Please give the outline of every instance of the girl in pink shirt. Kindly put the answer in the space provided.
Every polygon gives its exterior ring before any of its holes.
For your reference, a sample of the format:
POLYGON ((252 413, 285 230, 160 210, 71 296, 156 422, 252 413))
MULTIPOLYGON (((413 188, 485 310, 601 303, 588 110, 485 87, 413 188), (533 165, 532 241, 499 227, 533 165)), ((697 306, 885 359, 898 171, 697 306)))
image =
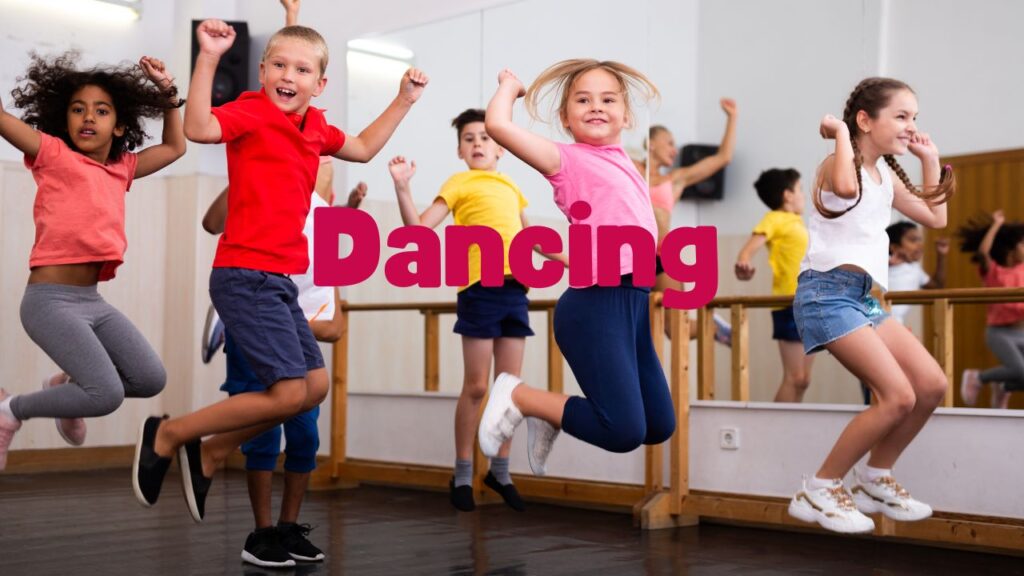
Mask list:
MULTIPOLYGON (((1024 390, 1024 302, 1011 302, 988 305, 986 336, 986 343, 1002 365, 982 371, 970 369, 964 371, 961 383, 961 395, 966 405, 974 407, 979 392, 984 384, 992 384, 991 407, 1007 409, 1011 392, 1024 390)), ((978 265, 985 287, 1024 287, 1024 224, 1017 222, 1006 224, 1002 209, 992 213, 991 222, 976 218, 959 230, 962 241, 961 250, 974 254, 973 259, 978 265)))
POLYGON ((620 143, 622 129, 634 122, 630 97, 656 98, 658 89, 641 73, 620 63, 583 59, 563 61, 545 70, 527 91, 509 69, 499 73, 499 87, 486 112, 486 132, 500 145, 544 175, 552 183, 555 202, 572 223, 590 226, 591 254, 572 255, 572 259, 591 257, 591 266, 570 267, 570 287, 560 298, 555 312, 554 335, 585 396, 572 397, 529 387, 508 373, 498 374, 478 429, 481 451, 492 457, 525 416, 529 417, 529 460, 534 474, 544 474, 546 459, 559 428, 584 441, 613 452, 629 452, 644 444, 659 444, 674 433, 675 419, 667 382, 652 343, 649 322, 649 286, 654 283, 655 251, 658 231, 647 185, 620 143), (514 101, 525 94, 527 108, 535 116, 539 98, 551 91, 558 101, 559 122, 575 143, 557 143, 519 127, 511 120, 514 101), (616 233, 630 240, 602 252, 607 262, 598 263, 598 228, 617 227, 616 233), (617 266, 610 254, 619 253, 617 266))
POLYGON ((26 332, 64 372, 44 381, 42 391, 12 395, 0 389, 0 470, 4 469, 11 440, 23 421, 35 417, 56 417, 58 430, 67 443, 80 446, 85 440, 84 417, 99 417, 113 412, 126 397, 152 397, 163 389, 167 375, 158 355, 129 320, 100 296, 97 290, 98 282, 113 278, 125 252, 124 199, 132 181, 162 169, 185 153, 185 140, 173 80, 160 60, 143 56, 138 66, 77 69, 73 53, 49 60, 34 55, 23 84, 13 91, 15 106, 24 110, 22 120, 6 112, 0 103, 0 135, 23 153, 38 186, 34 210, 36 237, 29 261, 30 275, 21 306, 21 319, 26 332), (134 154, 146 136, 142 119, 159 117, 164 118, 163 142, 134 154))

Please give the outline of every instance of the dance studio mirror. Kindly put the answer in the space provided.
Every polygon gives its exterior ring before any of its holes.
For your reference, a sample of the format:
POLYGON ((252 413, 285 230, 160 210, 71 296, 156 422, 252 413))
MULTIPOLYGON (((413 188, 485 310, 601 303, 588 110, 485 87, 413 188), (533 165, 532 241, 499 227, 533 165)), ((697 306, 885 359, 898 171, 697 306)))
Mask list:
MULTIPOLYGON (((576 56, 618 60, 644 71, 659 88, 661 100, 638 110, 635 128, 623 136, 626 150, 637 159, 645 159, 644 140, 650 125, 666 126, 678 148, 688 144, 720 144, 728 124, 720 99, 736 100, 736 150, 725 172, 722 200, 683 199, 673 204, 671 226, 716 226, 718 234, 718 296, 771 295, 772 273, 764 248, 752 258, 756 271, 751 281, 739 281, 733 271, 736 257, 767 210, 752 186, 763 169, 794 168, 800 172, 806 212, 814 209, 811 200, 817 164, 831 151, 816 131, 824 113, 840 114, 851 88, 863 77, 882 74, 906 80, 919 95, 919 128, 932 134, 944 157, 960 157, 981 151, 1022 146, 976 127, 954 102, 989 100, 993 108, 1008 108, 1010 95, 1019 92, 1019 81, 1004 74, 992 74, 984 91, 968 82, 952 83, 940 61, 967 62, 975 55, 997 53, 1000 40, 972 24, 966 34, 978 42, 926 49, 907 40, 910 30, 928 31, 927 1, 888 4, 875 0, 798 1, 798 10, 779 10, 778 3, 647 0, 631 4, 628 10, 612 0, 548 2, 525 0, 350 42, 348 56, 348 121, 353 128, 366 125, 378 111, 374 105, 391 98, 403 69, 411 65, 424 69, 432 80, 417 108, 382 153, 382 158, 400 154, 417 161, 412 197, 424 208, 450 174, 463 170, 450 120, 464 108, 485 107, 495 88, 497 72, 510 67, 527 86, 549 64, 576 56), (834 42, 837 27, 847 36, 843 42, 834 42)), ((750 308, 748 366, 750 402, 773 402, 783 379, 779 344, 772 340, 772 320, 769 308, 750 308)), ((826 352, 816 355, 803 401, 807 404, 863 404, 861 383, 826 352)), ((968 341, 983 349, 983 305, 954 305, 957 343, 953 386, 964 368, 995 361, 983 350, 969 350, 968 341)), ((551 199, 550 184, 510 154, 498 166, 518 183, 530 203, 526 214, 543 222, 565 221, 551 199)), ((926 271, 934 272, 934 239, 953 237, 953 228, 977 210, 999 208, 997 197, 980 202, 950 204, 950 228, 925 235, 923 264, 926 271)), ((347 167, 347 185, 367 181, 373 198, 393 202, 393 186, 387 170, 376 164, 347 167)), ((441 317, 441 390, 456 390, 461 377, 458 343, 441 317)), ((421 391, 416 355, 422 350, 421 316, 410 312, 398 332, 408 332, 412 378, 387 392, 421 391)), ((733 361, 730 348, 716 344, 714 400, 732 401, 733 361)), ((977 287, 981 281, 954 244, 948 257, 949 287, 977 287)), ((932 347, 932 307, 912 305, 906 325, 932 347)), ((529 345, 523 369, 544 378, 544 340, 529 345)), ((565 141, 564 133, 531 120, 517 103, 515 121, 565 141)), ((899 160, 915 183, 920 180, 920 163, 909 154, 899 160)), ((691 394, 697 397, 697 345, 690 344, 691 394)), ((353 378, 351 386, 356 391, 378 392, 376 378, 353 378)), ((431 300, 454 300, 454 290, 432 293, 431 300)), ((360 352, 352 348, 352 369, 359 374, 360 352)), ((577 391, 570 372, 565 369, 566 391, 577 391)), ((535 329, 541 336, 546 317, 538 314, 535 329)), ((731 311, 720 308, 716 313, 728 321, 731 311)), ((388 292, 388 300, 399 301, 401 292, 388 292)), ((414 289, 404 289, 410 300, 418 300, 414 289)), ((390 222, 401 225, 393 205, 390 222)), ((967 10, 953 5, 944 11, 967 10)))

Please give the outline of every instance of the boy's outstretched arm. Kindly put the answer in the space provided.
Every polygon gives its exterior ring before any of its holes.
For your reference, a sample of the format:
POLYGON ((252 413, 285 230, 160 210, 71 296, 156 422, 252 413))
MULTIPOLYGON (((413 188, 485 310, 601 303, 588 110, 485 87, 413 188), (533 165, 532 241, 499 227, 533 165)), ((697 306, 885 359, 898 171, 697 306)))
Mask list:
POLYGON ((220 20, 206 20, 199 25, 196 34, 200 48, 189 89, 188 98, 184 116, 184 133, 189 140, 200 143, 219 143, 222 137, 221 124, 211 112, 212 86, 219 59, 232 46, 236 34, 233 27, 220 20))
POLYGON ((382 149, 413 105, 420 97, 429 80, 423 72, 413 67, 406 71, 401 81, 399 93, 384 112, 356 136, 347 137, 342 148, 335 153, 334 157, 344 160, 363 163, 368 162, 382 149))
POLYGON ((756 233, 751 236, 738 254, 734 269, 737 279, 746 281, 752 279, 757 269, 751 264, 751 259, 758 250, 766 244, 767 239, 765 235, 756 233))
POLYGON ((403 156, 397 156, 389 162, 388 167, 394 182, 396 195, 399 205, 400 213, 405 226, 415 226, 420 225, 434 228, 447 217, 450 211, 446 202, 441 198, 436 198, 429 208, 421 214, 418 213, 412 199, 410 182, 416 171, 415 162, 408 162, 403 156))

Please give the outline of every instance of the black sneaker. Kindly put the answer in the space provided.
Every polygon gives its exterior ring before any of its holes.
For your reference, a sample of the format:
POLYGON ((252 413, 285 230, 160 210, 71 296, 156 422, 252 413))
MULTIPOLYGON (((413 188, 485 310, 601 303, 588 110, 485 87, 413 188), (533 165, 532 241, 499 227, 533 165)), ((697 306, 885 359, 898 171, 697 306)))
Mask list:
POLYGON ((295 566, 296 562, 281 544, 278 532, 274 526, 255 530, 248 535, 245 545, 241 554, 241 560, 262 567, 288 567, 295 566))
POLYGON ((180 446, 178 458, 181 475, 183 491, 191 516, 196 523, 202 522, 205 515, 205 502, 212 480, 203 476, 202 472, 201 449, 201 441, 197 439, 180 446))
POLYGON ((161 423, 167 416, 162 417, 149 417, 144 420, 141 425, 133 461, 133 487, 137 500, 145 507, 152 507, 157 501, 165 475, 171 463, 171 458, 158 457, 153 448, 157 431, 161 423))
POLYGON ((526 510, 526 506, 514 485, 514 484, 503 485, 494 477, 493 473, 489 471, 484 480, 484 484, 502 496, 503 499, 507 505, 517 511, 522 512, 526 510))
POLYGON ((325 559, 325 554, 306 538, 312 529, 309 524, 283 523, 278 522, 277 528, 280 544, 294 560, 306 562, 319 562, 325 559))
POLYGON ((456 487, 454 484, 454 477, 449 482, 450 492, 450 500, 453 506, 460 511, 469 512, 475 510, 475 504, 473 496, 473 490, 471 485, 465 485, 456 487))

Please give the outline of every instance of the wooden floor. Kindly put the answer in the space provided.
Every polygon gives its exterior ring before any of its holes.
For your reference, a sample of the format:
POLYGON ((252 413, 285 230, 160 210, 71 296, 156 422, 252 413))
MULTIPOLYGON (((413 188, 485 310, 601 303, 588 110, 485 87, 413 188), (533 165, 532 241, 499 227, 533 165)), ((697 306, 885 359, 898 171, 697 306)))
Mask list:
POLYGON ((445 494, 373 487, 310 494, 301 519, 317 527, 309 537, 328 553, 327 562, 281 571, 267 571, 241 563, 239 553, 252 523, 243 473, 233 472, 216 480, 207 507, 207 522, 195 526, 186 512, 176 474, 172 469, 159 503, 152 510, 139 507, 132 494, 129 471, 78 472, 62 474, 0 475, 0 576, 123 574, 139 575, 274 574, 403 575, 407 574, 456 575, 640 575, 683 574, 717 575, 752 574, 1024 574, 1023 559, 816 534, 802 534, 712 525, 644 533, 632 527, 630 516, 535 504, 524 514, 497 505, 466 514, 453 511, 445 494))

